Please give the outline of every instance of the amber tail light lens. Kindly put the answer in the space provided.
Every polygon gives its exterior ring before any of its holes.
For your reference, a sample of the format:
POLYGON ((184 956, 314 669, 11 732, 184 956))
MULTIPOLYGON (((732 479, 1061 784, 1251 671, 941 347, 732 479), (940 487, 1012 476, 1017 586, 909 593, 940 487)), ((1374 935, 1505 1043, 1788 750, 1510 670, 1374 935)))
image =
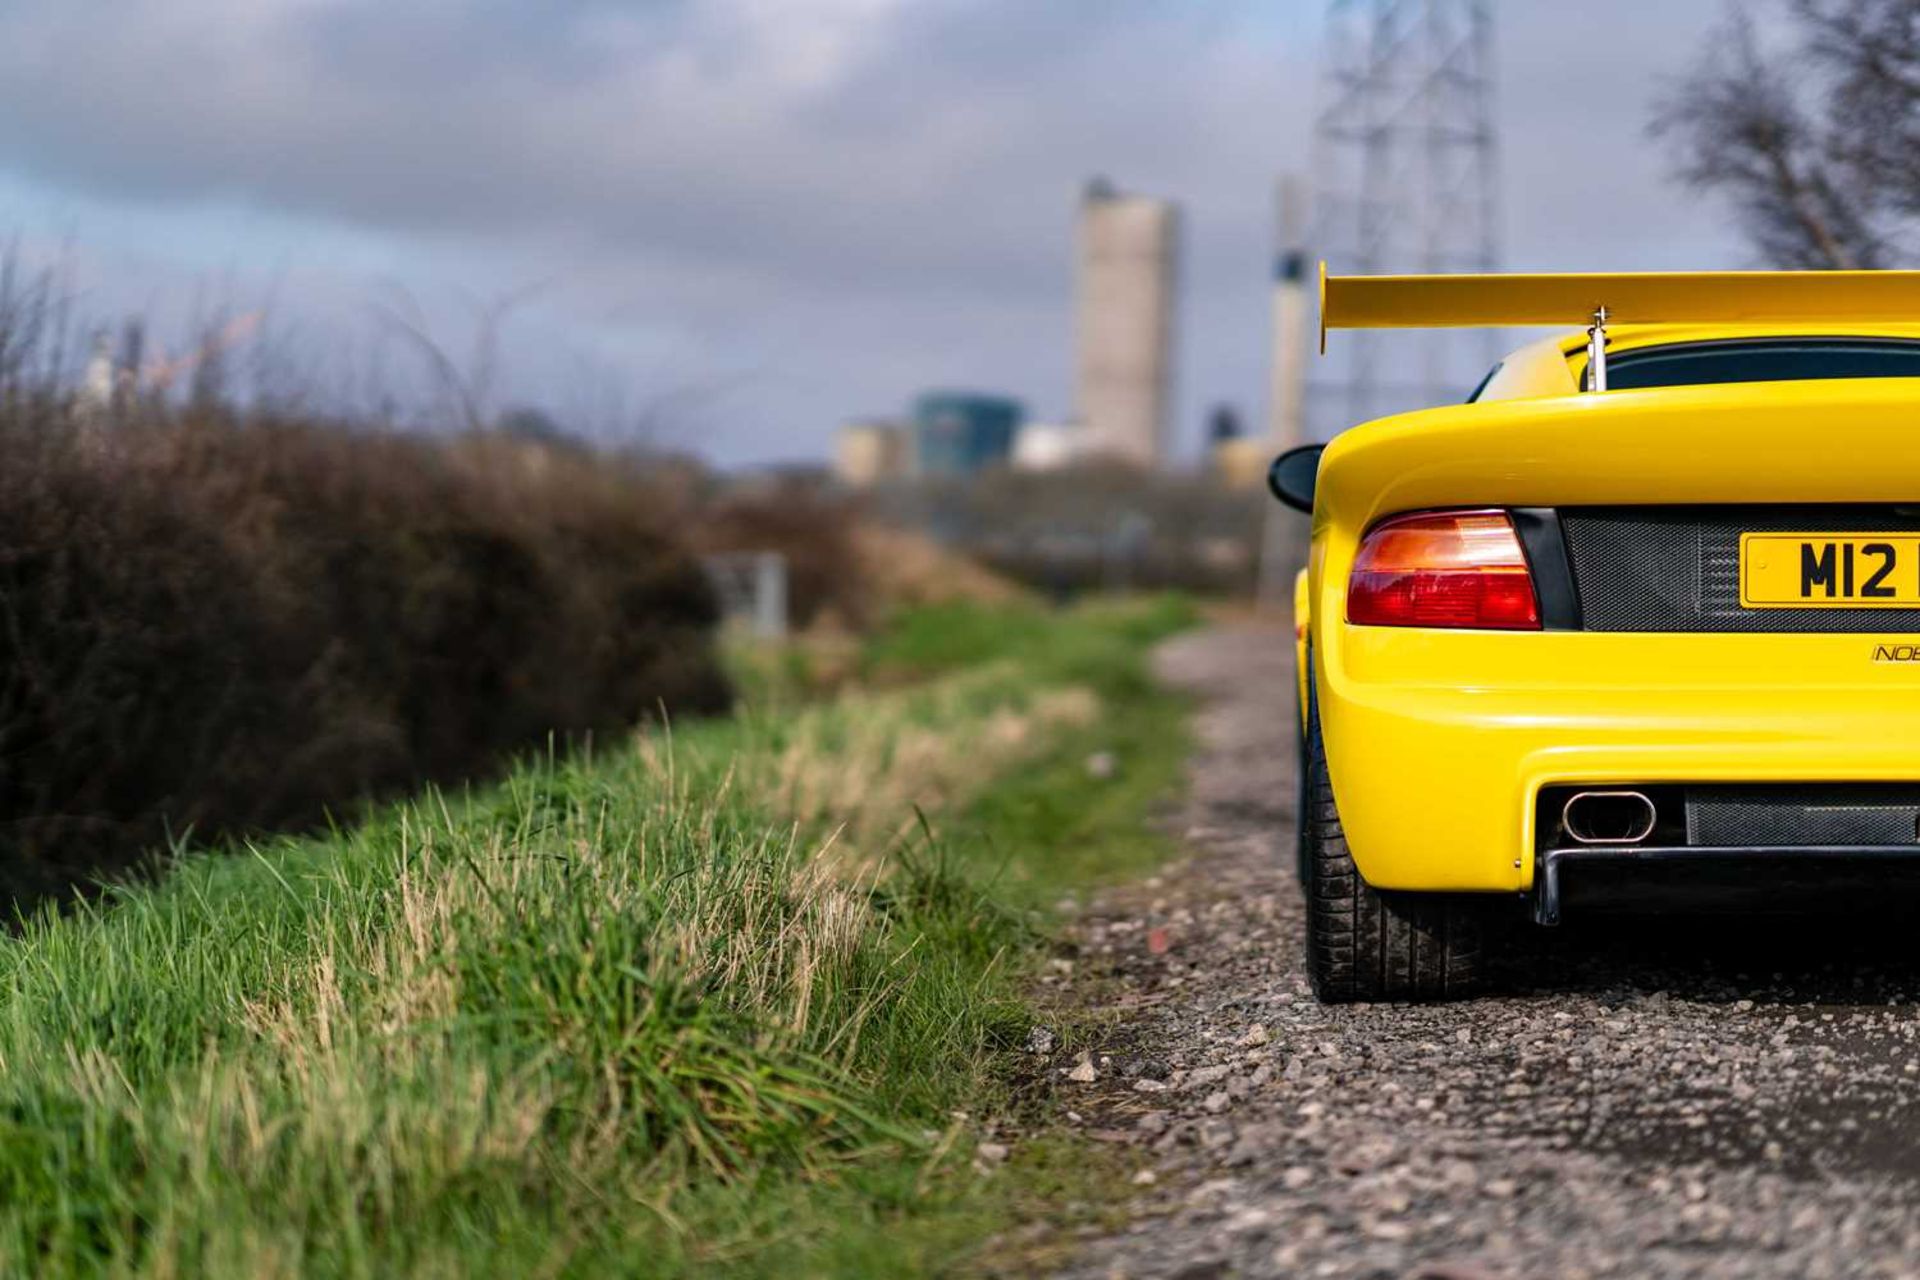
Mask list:
POLYGON ((1540 607, 1525 554, 1510 517, 1502 510, 1423 513, 1392 518, 1374 527, 1363 539, 1350 578, 1347 611, 1348 622, 1363 625, 1473 629, 1540 630, 1540 607))

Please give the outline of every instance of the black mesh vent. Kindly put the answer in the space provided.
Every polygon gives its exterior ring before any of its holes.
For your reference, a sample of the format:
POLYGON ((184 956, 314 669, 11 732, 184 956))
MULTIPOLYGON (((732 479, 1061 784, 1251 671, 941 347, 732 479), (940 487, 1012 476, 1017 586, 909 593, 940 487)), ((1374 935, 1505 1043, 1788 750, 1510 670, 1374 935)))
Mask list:
POLYGON ((1914 846, 1920 839, 1920 786, 1832 785, 1801 787, 1691 787, 1686 794, 1688 845, 1710 847, 1914 846))
POLYGON ((1920 609, 1744 609, 1739 605, 1738 550, 1742 532, 1816 531, 1841 533, 1920 532, 1920 507, 1804 506, 1777 505, 1761 507, 1564 508, 1560 515, 1585 630, 1611 632, 1796 632, 1920 634, 1920 609))

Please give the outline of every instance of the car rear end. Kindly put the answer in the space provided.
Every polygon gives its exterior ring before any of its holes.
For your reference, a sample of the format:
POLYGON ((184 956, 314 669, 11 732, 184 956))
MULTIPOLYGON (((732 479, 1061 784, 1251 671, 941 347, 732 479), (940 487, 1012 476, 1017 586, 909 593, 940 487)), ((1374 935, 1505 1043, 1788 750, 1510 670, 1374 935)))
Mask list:
POLYGON ((1783 866, 1920 859, 1920 397, 1920 380, 1882 377, 1608 391, 1447 408, 1369 424, 1339 438, 1322 460, 1308 588, 1315 696, 1328 770, 1354 865, 1379 890, 1527 893, 1543 923, 1559 919, 1564 892, 1592 871, 1674 864, 1723 866, 1763 884, 1783 866))

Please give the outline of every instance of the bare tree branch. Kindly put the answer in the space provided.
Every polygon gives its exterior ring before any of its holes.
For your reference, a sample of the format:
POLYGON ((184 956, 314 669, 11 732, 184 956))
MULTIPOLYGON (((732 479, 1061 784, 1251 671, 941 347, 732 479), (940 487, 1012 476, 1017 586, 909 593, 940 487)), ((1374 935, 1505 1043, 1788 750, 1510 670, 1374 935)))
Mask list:
POLYGON ((474 316, 475 332, 472 354, 464 369, 434 336, 431 327, 413 294, 396 282, 389 282, 388 292, 395 298, 394 305, 376 304, 374 312, 419 350, 434 378, 453 400, 466 431, 478 433, 492 425, 494 391, 499 371, 499 333, 512 312, 550 286, 544 280, 511 289, 485 301, 464 299, 474 316))
POLYGON ((1767 261, 1782 267, 1848 269, 1881 267, 1908 256, 1920 203, 1920 0, 1789 0, 1787 12, 1799 44, 1783 54, 1764 51, 1749 13, 1735 12, 1693 72, 1658 106, 1652 132, 1672 144, 1678 178, 1694 189, 1720 194, 1733 205, 1752 244, 1767 261))

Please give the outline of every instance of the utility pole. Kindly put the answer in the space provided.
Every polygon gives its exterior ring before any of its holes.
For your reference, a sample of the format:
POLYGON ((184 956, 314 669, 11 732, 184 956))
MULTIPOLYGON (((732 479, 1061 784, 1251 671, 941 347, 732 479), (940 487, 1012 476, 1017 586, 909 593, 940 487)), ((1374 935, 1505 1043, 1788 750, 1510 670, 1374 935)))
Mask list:
MULTIPOLYGON (((1494 121, 1494 0, 1330 0, 1313 156, 1317 204, 1313 244, 1337 274, 1490 272, 1499 269, 1498 137, 1494 121)), ((1345 385, 1342 427, 1388 413, 1458 398, 1494 358, 1499 335, 1426 334, 1415 337, 1358 332, 1342 338, 1334 380, 1345 385)))
POLYGON ((1307 193, 1303 179, 1294 174, 1282 178, 1278 188, 1276 253, 1274 267, 1273 333, 1268 434, 1277 453, 1307 442, 1304 402, 1308 354, 1308 328, 1314 305, 1309 280, 1315 274, 1306 243, 1307 193))

